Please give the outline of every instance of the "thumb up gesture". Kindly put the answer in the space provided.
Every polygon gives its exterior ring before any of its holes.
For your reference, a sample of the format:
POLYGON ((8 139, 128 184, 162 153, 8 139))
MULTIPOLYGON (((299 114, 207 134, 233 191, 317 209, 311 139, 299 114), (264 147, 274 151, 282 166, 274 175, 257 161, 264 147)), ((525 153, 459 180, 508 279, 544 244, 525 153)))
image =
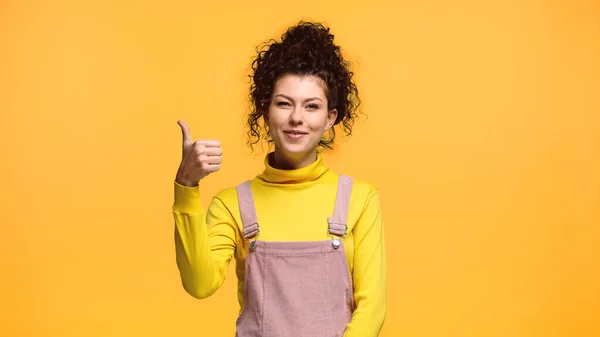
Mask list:
POLYGON ((222 159, 222 152, 219 141, 215 140, 200 140, 192 141, 188 125, 182 121, 178 121, 179 126, 181 127, 183 139, 182 148, 182 160, 176 175, 176 183, 190 187, 197 186, 200 180, 209 174, 219 170, 222 159))

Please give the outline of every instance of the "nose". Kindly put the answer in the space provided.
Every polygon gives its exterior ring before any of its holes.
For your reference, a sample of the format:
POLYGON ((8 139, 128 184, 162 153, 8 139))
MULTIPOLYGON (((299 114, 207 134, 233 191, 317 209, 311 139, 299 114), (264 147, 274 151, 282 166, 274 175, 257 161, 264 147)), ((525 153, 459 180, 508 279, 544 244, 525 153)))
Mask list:
POLYGON ((300 107, 295 107, 292 112, 290 116, 290 124, 296 125, 301 124, 302 124, 302 108, 300 107))

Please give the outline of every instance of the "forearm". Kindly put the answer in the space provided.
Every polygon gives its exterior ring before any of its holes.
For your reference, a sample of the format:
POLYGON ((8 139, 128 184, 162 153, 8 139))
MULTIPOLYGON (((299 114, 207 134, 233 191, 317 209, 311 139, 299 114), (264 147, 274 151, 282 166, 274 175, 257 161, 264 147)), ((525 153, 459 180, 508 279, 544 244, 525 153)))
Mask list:
POLYGON ((382 281, 381 287, 375 291, 363 296, 357 302, 356 308, 353 314, 350 322, 347 326, 343 337, 378 337, 385 321, 387 307, 385 285, 382 281))
POLYGON ((355 309, 351 321, 347 326, 344 337, 378 337, 385 320, 387 307, 385 246, 383 226, 379 198, 377 192, 373 191, 358 222, 355 226, 353 231, 355 242, 354 265, 353 276, 355 309))
POLYGON ((208 244, 208 232, 203 221, 198 221, 205 215, 196 215, 180 214, 174 213, 175 221, 175 238, 176 260, 177 266, 179 270, 183 288, 193 297, 201 299, 211 295, 219 288, 221 278, 218 265, 212 258, 208 244))
MULTIPOLYGON (((175 184, 175 202, 173 206, 173 214, 175 222, 174 234, 177 266, 180 274, 183 287, 191 296, 201 299, 212 295, 220 286, 224 280, 229 260, 228 255, 232 252, 228 250, 217 250, 213 248, 216 244, 211 244, 211 234, 210 225, 207 220, 207 215, 200 203, 198 188, 190 188, 175 184)), ((223 229, 223 226, 215 226, 213 231, 223 229)))
POLYGON ((377 337, 379 336, 385 320, 385 309, 368 312, 358 313, 360 312, 356 311, 352 318, 351 322, 347 326, 346 330, 344 333, 343 337, 377 337))
POLYGON ((385 258, 383 254, 383 244, 379 255, 371 261, 375 267, 371 268, 371 275, 364 275, 362 280, 354 280, 357 285, 354 295, 356 307, 349 324, 347 325, 344 337, 378 337, 385 321, 387 306, 386 277, 385 268, 385 258))

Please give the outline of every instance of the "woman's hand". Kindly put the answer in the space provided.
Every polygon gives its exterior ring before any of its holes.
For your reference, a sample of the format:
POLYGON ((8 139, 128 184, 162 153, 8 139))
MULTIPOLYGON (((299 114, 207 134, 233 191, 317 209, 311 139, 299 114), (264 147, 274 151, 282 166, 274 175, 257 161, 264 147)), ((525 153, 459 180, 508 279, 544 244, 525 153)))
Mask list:
POLYGON ((176 175, 176 182, 181 185, 192 187, 197 186, 200 180, 210 174, 219 170, 222 159, 222 151, 220 147, 220 142, 216 140, 201 140, 191 141, 190 130, 186 123, 182 121, 178 121, 179 126, 181 127, 183 139, 182 150, 182 160, 176 175))

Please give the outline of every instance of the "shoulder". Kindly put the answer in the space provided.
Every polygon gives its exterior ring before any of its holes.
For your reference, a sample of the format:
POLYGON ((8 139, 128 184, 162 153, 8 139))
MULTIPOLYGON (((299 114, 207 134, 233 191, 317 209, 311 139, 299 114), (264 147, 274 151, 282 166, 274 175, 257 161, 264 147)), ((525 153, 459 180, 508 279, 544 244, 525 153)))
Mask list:
POLYGON ((379 200, 378 192, 378 188, 374 184, 367 180, 357 178, 343 174, 338 175, 341 176, 346 176, 352 180, 351 198, 350 202, 352 207, 359 208, 363 208, 370 204, 373 199, 379 200))
POLYGON ((226 217, 238 224, 238 227, 241 228, 241 221, 239 208, 240 202, 239 204, 238 194, 236 189, 237 185, 230 185, 230 186, 223 188, 213 195, 208 211, 209 216, 220 218, 226 217))
POLYGON ((348 224, 352 231, 358 230, 359 231, 354 233, 360 233, 360 229, 365 226, 359 224, 366 224, 373 223, 372 219, 377 219, 380 213, 381 208, 381 204, 377 187, 374 184, 367 180, 352 177, 352 188, 348 208, 348 224))
POLYGON ((237 189, 237 187, 243 183, 244 182, 240 182, 240 183, 234 185, 230 185, 220 190, 215 194, 214 198, 228 205, 233 203, 237 204, 238 200, 237 189))
POLYGON ((353 182, 352 187, 353 187, 353 191, 355 191, 363 193, 367 193, 369 194, 377 191, 377 187, 372 183, 369 181, 360 179, 356 179, 351 177, 353 182))
POLYGON ((223 188, 217 192, 214 196, 214 198, 229 207, 232 206, 237 206, 239 202, 238 199, 238 187, 246 183, 249 183, 251 187, 255 182, 255 178, 234 183, 224 188, 223 188))
POLYGON ((353 194, 362 195, 367 195, 378 192, 377 191, 377 187, 372 183, 370 181, 351 176, 344 174, 338 174, 339 178, 343 176, 348 178, 351 179, 352 183, 352 192, 353 194))

